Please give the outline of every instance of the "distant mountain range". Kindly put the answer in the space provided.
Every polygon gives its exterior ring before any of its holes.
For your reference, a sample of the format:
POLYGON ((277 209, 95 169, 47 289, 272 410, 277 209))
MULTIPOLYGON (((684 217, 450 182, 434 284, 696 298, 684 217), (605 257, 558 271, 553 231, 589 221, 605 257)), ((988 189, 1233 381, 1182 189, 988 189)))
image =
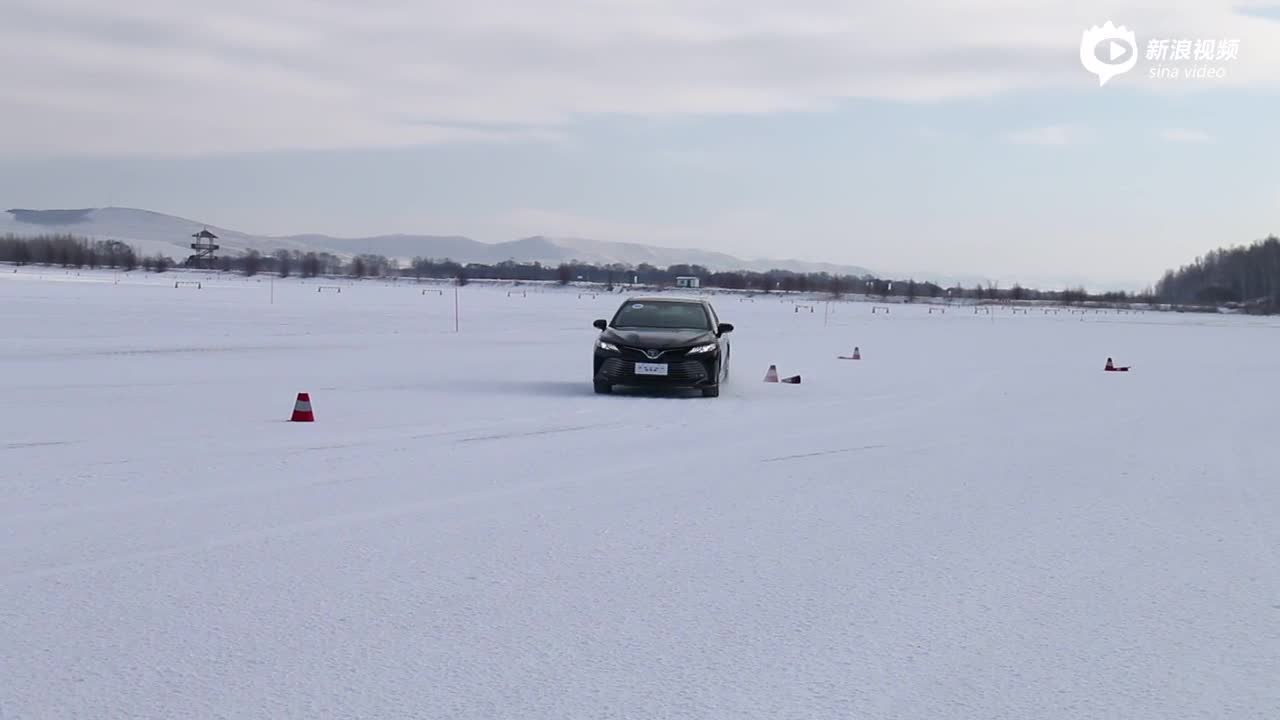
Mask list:
POLYGON ((786 269, 797 272, 823 272, 852 275, 872 274, 864 267, 782 259, 746 260, 722 253, 696 249, 683 249, 586 239, 536 236, 498 243, 485 243, 457 236, 409 235, 400 234, 355 238, 340 238, 319 234, 284 236, 260 236, 147 210, 110 207, 85 209, 12 209, 0 216, 0 234, 27 236, 43 233, 66 233, 97 239, 114 239, 132 245, 145 255, 163 254, 180 261, 192 252, 188 246, 194 233, 206 228, 217 235, 224 252, 236 254, 255 249, 263 253, 288 250, 327 252, 342 256, 374 254, 406 261, 419 256, 465 263, 536 262, 553 265, 570 261, 601 265, 620 263, 633 266, 646 263, 659 267, 681 264, 699 264, 713 271, 786 269))

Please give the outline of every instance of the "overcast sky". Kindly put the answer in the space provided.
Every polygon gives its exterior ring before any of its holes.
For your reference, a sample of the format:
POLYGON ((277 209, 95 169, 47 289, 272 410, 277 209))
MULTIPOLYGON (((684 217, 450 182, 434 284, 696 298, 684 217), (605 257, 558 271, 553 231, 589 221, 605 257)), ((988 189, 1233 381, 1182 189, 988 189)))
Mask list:
POLYGON ((1023 0, 449 0, 0 0, 0 204, 10 208, 137 206, 254 233, 460 234, 491 242, 541 233, 706 248, 748 257, 791 257, 858 264, 883 272, 981 273, 1031 283, 1079 275, 1099 282, 1144 283, 1210 249, 1280 233, 1280 143, 1275 139, 1280 92, 1280 6, 1201 0, 1162 3, 1023 0), (1137 33, 1137 67, 1101 86, 1080 60, 1082 32, 1109 19, 1137 33), (1238 54, 1197 61, 1148 59, 1148 42, 1160 39, 1238 41, 1238 54), (1204 65, 1226 77, 1154 79, 1148 73, 1161 64, 1182 71, 1204 65))

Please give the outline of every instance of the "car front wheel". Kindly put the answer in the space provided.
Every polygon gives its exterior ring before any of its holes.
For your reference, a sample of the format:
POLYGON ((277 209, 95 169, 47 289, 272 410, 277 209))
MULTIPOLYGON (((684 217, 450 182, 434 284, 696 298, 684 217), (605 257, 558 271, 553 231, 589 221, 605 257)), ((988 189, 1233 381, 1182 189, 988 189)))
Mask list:
POLYGON ((598 394, 612 394, 612 385, 608 383, 594 382, 594 392, 598 394))
POLYGON ((719 397, 719 385, 714 385, 712 386, 703 387, 701 391, 703 397, 719 397))

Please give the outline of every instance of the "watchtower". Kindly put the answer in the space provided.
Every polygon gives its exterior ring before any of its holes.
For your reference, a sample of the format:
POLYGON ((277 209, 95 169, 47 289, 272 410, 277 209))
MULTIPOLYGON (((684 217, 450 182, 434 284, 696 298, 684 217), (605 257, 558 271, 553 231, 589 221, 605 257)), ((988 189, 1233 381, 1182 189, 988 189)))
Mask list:
POLYGON ((192 267, 213 269, 216 258, 214 254, 221 247, 213 242, 218 237, 206 228, 191 236, 196 240, 189 246, 196 252, 187 258, 186 265, 192 267))

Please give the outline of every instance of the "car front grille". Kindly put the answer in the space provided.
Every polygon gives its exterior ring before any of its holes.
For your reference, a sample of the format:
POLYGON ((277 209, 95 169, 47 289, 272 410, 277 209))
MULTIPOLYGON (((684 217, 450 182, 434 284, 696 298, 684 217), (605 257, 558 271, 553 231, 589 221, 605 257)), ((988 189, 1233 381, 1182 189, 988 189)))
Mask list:
POLYGON ((710 375, 705 363, 694 360, 683 360, 667 363, 668 374, 663 376, 635 375, 635 361, 618 357, 609 357, 602 362, 598 374, 610 382, 619 383, 637 382, 678 383, 700 383, 709 379, 710 375))
POLYGON ((683 348, 663 350, 659 356, 655 358, 651 358, 643 349, 627 346, 619 346, 622 357, 637 362, 672 362, 683 358, 686 356, 688 348, 683 348))

